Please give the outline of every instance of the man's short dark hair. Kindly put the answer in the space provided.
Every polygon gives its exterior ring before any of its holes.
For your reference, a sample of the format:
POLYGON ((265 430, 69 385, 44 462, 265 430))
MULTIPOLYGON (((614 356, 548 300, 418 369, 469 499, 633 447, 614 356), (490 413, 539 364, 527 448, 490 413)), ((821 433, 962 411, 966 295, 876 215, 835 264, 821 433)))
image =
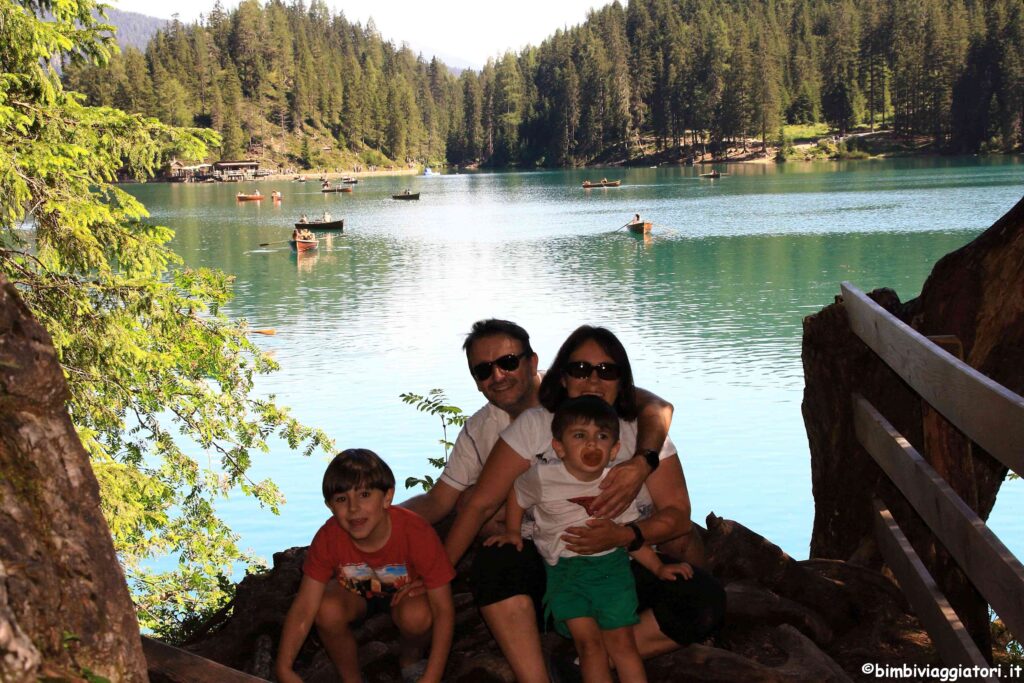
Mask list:
POLYGON ((533 355, 529 334, 519 325, 510 321, 492 318, 478 321, 474 323, 463 344, 463 348, 466 353, 468 362, 471 347, 478 340, 485 337, 503 335, 519 341, 522 347, 522 351, 529 356, 533 355))
POLYGON ((336 494, 359 488, 374 489, 385 491, 395 488, 395 479, 392 470, 377 454, 368 449, 352 448, 343 451, 334 457, 324 474, 322 486, 324 500, 329 502, 336 494))
POLYGON ((614 408, 598 396, 586 395, 562 401, 555 412, 551 427, 553 437, 561 441, 566 430, 576 424, 593 424, 611 434, 617 442, 619 435, 619 418, 614 408))

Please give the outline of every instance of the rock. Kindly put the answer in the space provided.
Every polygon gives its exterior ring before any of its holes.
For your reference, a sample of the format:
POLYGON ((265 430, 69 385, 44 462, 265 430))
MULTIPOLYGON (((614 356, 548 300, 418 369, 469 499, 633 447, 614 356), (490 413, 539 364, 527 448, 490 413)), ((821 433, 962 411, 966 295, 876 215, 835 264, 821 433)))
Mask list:
POLYGON ((773 636, 774 642, 787 653, 789 657, 785 665, 779 668, 792 681, 806 681, 810 683, 850 683, 850 679, 839 665, 815 645, 812 641, 790 625, 784 624, 775 629, 773 636))
MULTIPOLYGON (((875 570, 835 561, 794 561, 770 542, 740 524, 711 515, 708 520, 709 567, 727 580, 728 612, 725 626, 711 643, 695 645, 651 659, 646 664, 651 683, 682 681, 796 681, 843 680, 836 670, 858 671, 862 662, 929 662, 933 654, 893 583, 875 570)), ((201 641, 188 645, 191 651, 253 674, 265 675, 266 668, 253 668, 263 657, 252 652, 275 652, 283 619, 299 581, 304 547, 275 554, 273 567, 262 575, 246 577, 238 587, 233 613, 209 628, 201 641)), ((478 613, 461 575, 453 584, 456 629, 445 680, 461 683, 512 683, 515 677, 478 613)), ((386 615, 374 616, 355 631, 367 683, 398 683, 396 631, 386 615)), ((307 683, 328 683, 336 680, 335 670, 314 635, 304 645, 295 667, 307 683)), ((542 649, 563 683, 574 683, 580 679, 572 643, 553 633, 542 634, 542 649)))
POLYGON ((76 679, 88 670, 113 681, 145 681, 147 677, 138 625, 123 574, 113 548, 110 531, 100 511, 99 488, 86 453, 77 436, 65 406, 69 393, 48 333, 34 320, 13 286, 0 278, 0 559, 0 680, 7 682, 35 681, 42 676, 76 679))
POLYGON ((696 683, 733 683, 740 680, 746 683, 785 683, 792 680, 782 671, 759 663, 751 659, 720 648, 697 644, 693 644, 675 652, 660 656, 646 663, 647 673, 650 681, 686 681, 696 683))
POLYGON ((741 628, 745 624, 760 626, 767 624, 788 624, 795 627, 819 644, 827 644, 833 639, 832 630, 820 616, 796 602, 789 600, 751 582, 738 581, 726 585, 727 601, 726 622, 733 628, 741 628))
POLYGON ((711 513, 707 518, 707 532, 705 543, 709 570, 724 583, 739 580, 753 581, 786 598, 813 609, 834 629, 841 629, 849 625, 856 615, 849 599, 835 583, 820 575, 802 567, 776 545, 738 523, 720 518, 711 513))

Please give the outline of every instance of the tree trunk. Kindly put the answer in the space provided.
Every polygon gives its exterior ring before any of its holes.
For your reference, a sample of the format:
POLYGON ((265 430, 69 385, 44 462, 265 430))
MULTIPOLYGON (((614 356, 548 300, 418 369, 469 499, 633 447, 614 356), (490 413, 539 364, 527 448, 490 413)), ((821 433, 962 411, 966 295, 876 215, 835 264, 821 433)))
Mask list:
POLYGON ((105 519, 101 515, 98 485, 65 407, 69 392, 48 333, 34 319, 12 286, 0 278, 0 680, 11 683, 49 678, 77 680, 90 672, 114 681, 148 681, 136 617, 105 519))
MULTIPOLYGON (((811 544, 811 557, 846 559, 872 544, 870 500, 875 495, 888 503, 901 526, 976 639, 987 640, 987 614, 979 597, 953 573, 958 570, 943 559, 944 553, 928 552, 934 541, 931 533, 854 437, 851 393, 859 392, 873 404, 925 458, 936 444, 953 443, 955 436, 926 437, 923 402, 850 331, 844 307, 840 301, 805 319, 802 357, 805 376, 803 411, 810 446, 815 515, 811 544)), ((925 336, 953 335, 962 342, 965 363, 1016 393, 1024 393, 1024 199, 974 241, 939 260, 917 298, 902 305, 892 290, 872 291, 871 296, 892 313, 925 336)), ((968 475, 965 468, 946 468, 953 489, 967 494, 964 501, 986 520, 1008 469, 974 444, 972 450, 973 481, 962 481, 968 475)))

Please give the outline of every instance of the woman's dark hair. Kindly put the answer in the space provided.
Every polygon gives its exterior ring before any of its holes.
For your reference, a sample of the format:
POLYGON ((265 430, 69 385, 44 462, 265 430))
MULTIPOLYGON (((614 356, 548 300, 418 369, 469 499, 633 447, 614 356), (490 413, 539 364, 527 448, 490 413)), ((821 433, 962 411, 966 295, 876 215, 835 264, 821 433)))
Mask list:
POLYGON ((605 328, 587 325, 583 325, 572 332, 559 349, 550 367, 544 376, 539 389, 539 401, 549 411, 554 412, 562 401, 569 397, 563 382, 564 370, 571 354, 585 342, 591 340, 598 344, 620 369, 622 373, 618 383, 618 394, 613 406, 621 419, 634 422, 638 413, 636 389, 628 356, 622 344, 612 332, 605 328))
POLYGON ((393 471, 377 454, 367 449, 353 448, 343 451, 334 457, 324 474, 322 485, 324 500, 329 502, 334 495, 358 488, 377 489, 385 492, 396 487, 393 471))

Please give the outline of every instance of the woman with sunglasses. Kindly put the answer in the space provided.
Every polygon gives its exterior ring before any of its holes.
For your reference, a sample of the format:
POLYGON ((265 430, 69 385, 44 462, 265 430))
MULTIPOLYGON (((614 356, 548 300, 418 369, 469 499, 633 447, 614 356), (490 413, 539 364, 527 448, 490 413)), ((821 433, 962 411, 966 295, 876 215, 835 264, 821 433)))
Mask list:
MULTIPOLYGON (((627 353, 617 338, 604 327, 581 326, 563 344, 542 381, 539 396, 542 407, 526 410, 505 430, 486 461, 475 488, 463 505, 444 543, 453 564, 458 562, 483 524, 503 504, 517 477, 526 472, 534 461, 557 459, 552 447, 551 422, 554 410, 564 399, 596 394, 614 407, 620 418, 620 458, 633 456, 636 440, 637 394, 627 353)), ((640 622, 634 629, 641 657, 651 657, 703 639, 720 625, 725 609, 725 592, 710 574, 696 567, 692 580, 662 581, 635 562, 633 567, 640 607, 640 622)), ((631 551, 646 543, 659 544, 691 533, 689 496, 679 459, 671 442, 667 440, 660 453, 649 454, 653 470, 637 497, 638 507, 650 516, 624 527, 608 519, 589 519, 586 527, 568 529, 565 538, 568 549, 583 556, 622 546, 631 551)), ((532 584, 527 590, 537 607, 544 593, 542 561, 531 543, 525 543, 519 555, 513 546, 503 546, 495 552, 505 552, 504 559, 486 558, 494 581, 508 575, 529 575, 532 584)), ((505 653, 525 649, 523 661, 538 661, 540 643, 535 624, 521 624, 514 643, 499 643, 505 653)), ((516 666, 520 683, 547 681, 547 672, 536 669, 527 672, 516 666)), ((474 578, 482 576, 474 566, 474 578)))

